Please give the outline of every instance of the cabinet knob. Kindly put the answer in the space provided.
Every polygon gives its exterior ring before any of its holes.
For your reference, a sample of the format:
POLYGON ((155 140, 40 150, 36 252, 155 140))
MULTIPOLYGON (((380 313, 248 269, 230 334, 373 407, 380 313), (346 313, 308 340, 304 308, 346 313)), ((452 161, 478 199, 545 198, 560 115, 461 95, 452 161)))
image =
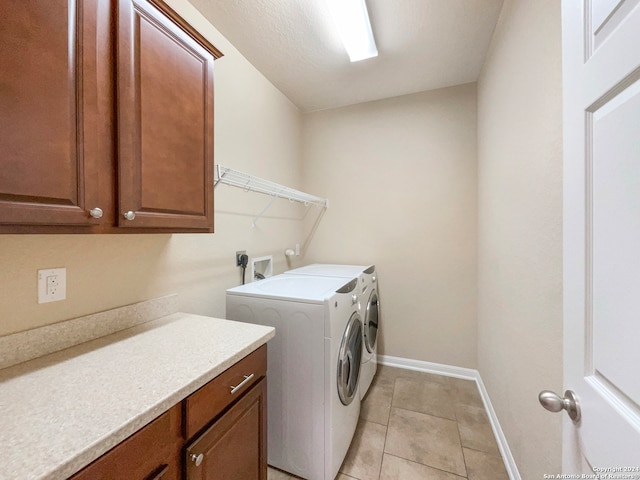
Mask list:
POLYGON ((195 454, 191 454, 190 459, 194 462, 196 466, 200 466, 203 460, 204 455, 201 453, 197 455, 195 454))
POLYGON ((127 212, 123 214, 123 215, 125 219, 130 221, 135 219, 136 214, 132 211, 127 211, 127 212))
POLYGON ((103 210, 97 207, 92 209, 91 209, 89 213, 91 217, 98 219, 102 217, 103 215, 103 210))

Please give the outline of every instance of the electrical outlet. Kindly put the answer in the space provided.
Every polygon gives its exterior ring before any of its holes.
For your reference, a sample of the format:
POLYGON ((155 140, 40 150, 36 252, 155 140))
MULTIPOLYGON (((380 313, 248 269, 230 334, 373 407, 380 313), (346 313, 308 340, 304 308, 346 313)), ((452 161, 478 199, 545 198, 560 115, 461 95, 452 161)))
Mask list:
POLYGON ((242 251, 236 251, 236 266, 241 266, 241 261, 240 259, 241 255, 245 255, 246 253, 246 251, 244 250, 242 251))
POLYGON ((57 268, 55 269, 38 270, 38 303, 40 304, 63 300, 66 299, 66 268, 57 268))

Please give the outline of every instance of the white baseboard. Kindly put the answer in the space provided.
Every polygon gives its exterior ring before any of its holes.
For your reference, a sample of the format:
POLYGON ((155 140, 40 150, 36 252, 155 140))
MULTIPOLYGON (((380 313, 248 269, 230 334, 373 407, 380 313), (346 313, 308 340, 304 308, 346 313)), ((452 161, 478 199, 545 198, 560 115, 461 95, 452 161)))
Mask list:
POLYGON ((478 370, 398 357, 383 355, 378 355, 378 363, 383 365, 436 374, 475 381, 477 385, 486 410, 503 460, 508 474, 511 480, 522 480, 495 411, 491 403, 489 395, 478 370))

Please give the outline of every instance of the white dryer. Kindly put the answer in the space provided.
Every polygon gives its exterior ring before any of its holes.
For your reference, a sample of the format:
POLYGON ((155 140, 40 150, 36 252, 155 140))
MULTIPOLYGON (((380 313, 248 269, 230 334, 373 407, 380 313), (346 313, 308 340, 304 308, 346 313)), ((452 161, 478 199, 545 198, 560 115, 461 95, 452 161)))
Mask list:
POLYGON ((276 336, 268 344, 268 401, 268 464, 309 480, 334 480, 346 454, 356 428, 360 410, 359 378, 363 348, 362 325, 359 302, 352 299, 358 282, 336 277, 307 277, 292 275, 280 275, 227 290, 226 301, 226 315, 228 319, 276 327, 276 336))
POLYGON ((358 278, 358 294, 363 310, 364 333, 363 340, 365 346, 362 358, 362 369, 360 383, 360 394, 362 399, 367 392, 377 371, 377 341, 380 318, 380 307, 377 286, 377 278, 375 265, 359 265, 323 264, 313 264, 290 270, 284 273, 297 275, 341 277, 347 279, 358 278))

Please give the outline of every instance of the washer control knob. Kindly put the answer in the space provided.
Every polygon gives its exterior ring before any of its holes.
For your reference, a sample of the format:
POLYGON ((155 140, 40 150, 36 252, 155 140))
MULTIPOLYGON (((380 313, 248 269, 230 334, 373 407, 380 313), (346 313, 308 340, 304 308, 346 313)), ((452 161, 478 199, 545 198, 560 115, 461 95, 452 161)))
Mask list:
POLYGON ((352 294, 352 304, 356 304, 358 300, 358 298, 357 294, 352 294))

